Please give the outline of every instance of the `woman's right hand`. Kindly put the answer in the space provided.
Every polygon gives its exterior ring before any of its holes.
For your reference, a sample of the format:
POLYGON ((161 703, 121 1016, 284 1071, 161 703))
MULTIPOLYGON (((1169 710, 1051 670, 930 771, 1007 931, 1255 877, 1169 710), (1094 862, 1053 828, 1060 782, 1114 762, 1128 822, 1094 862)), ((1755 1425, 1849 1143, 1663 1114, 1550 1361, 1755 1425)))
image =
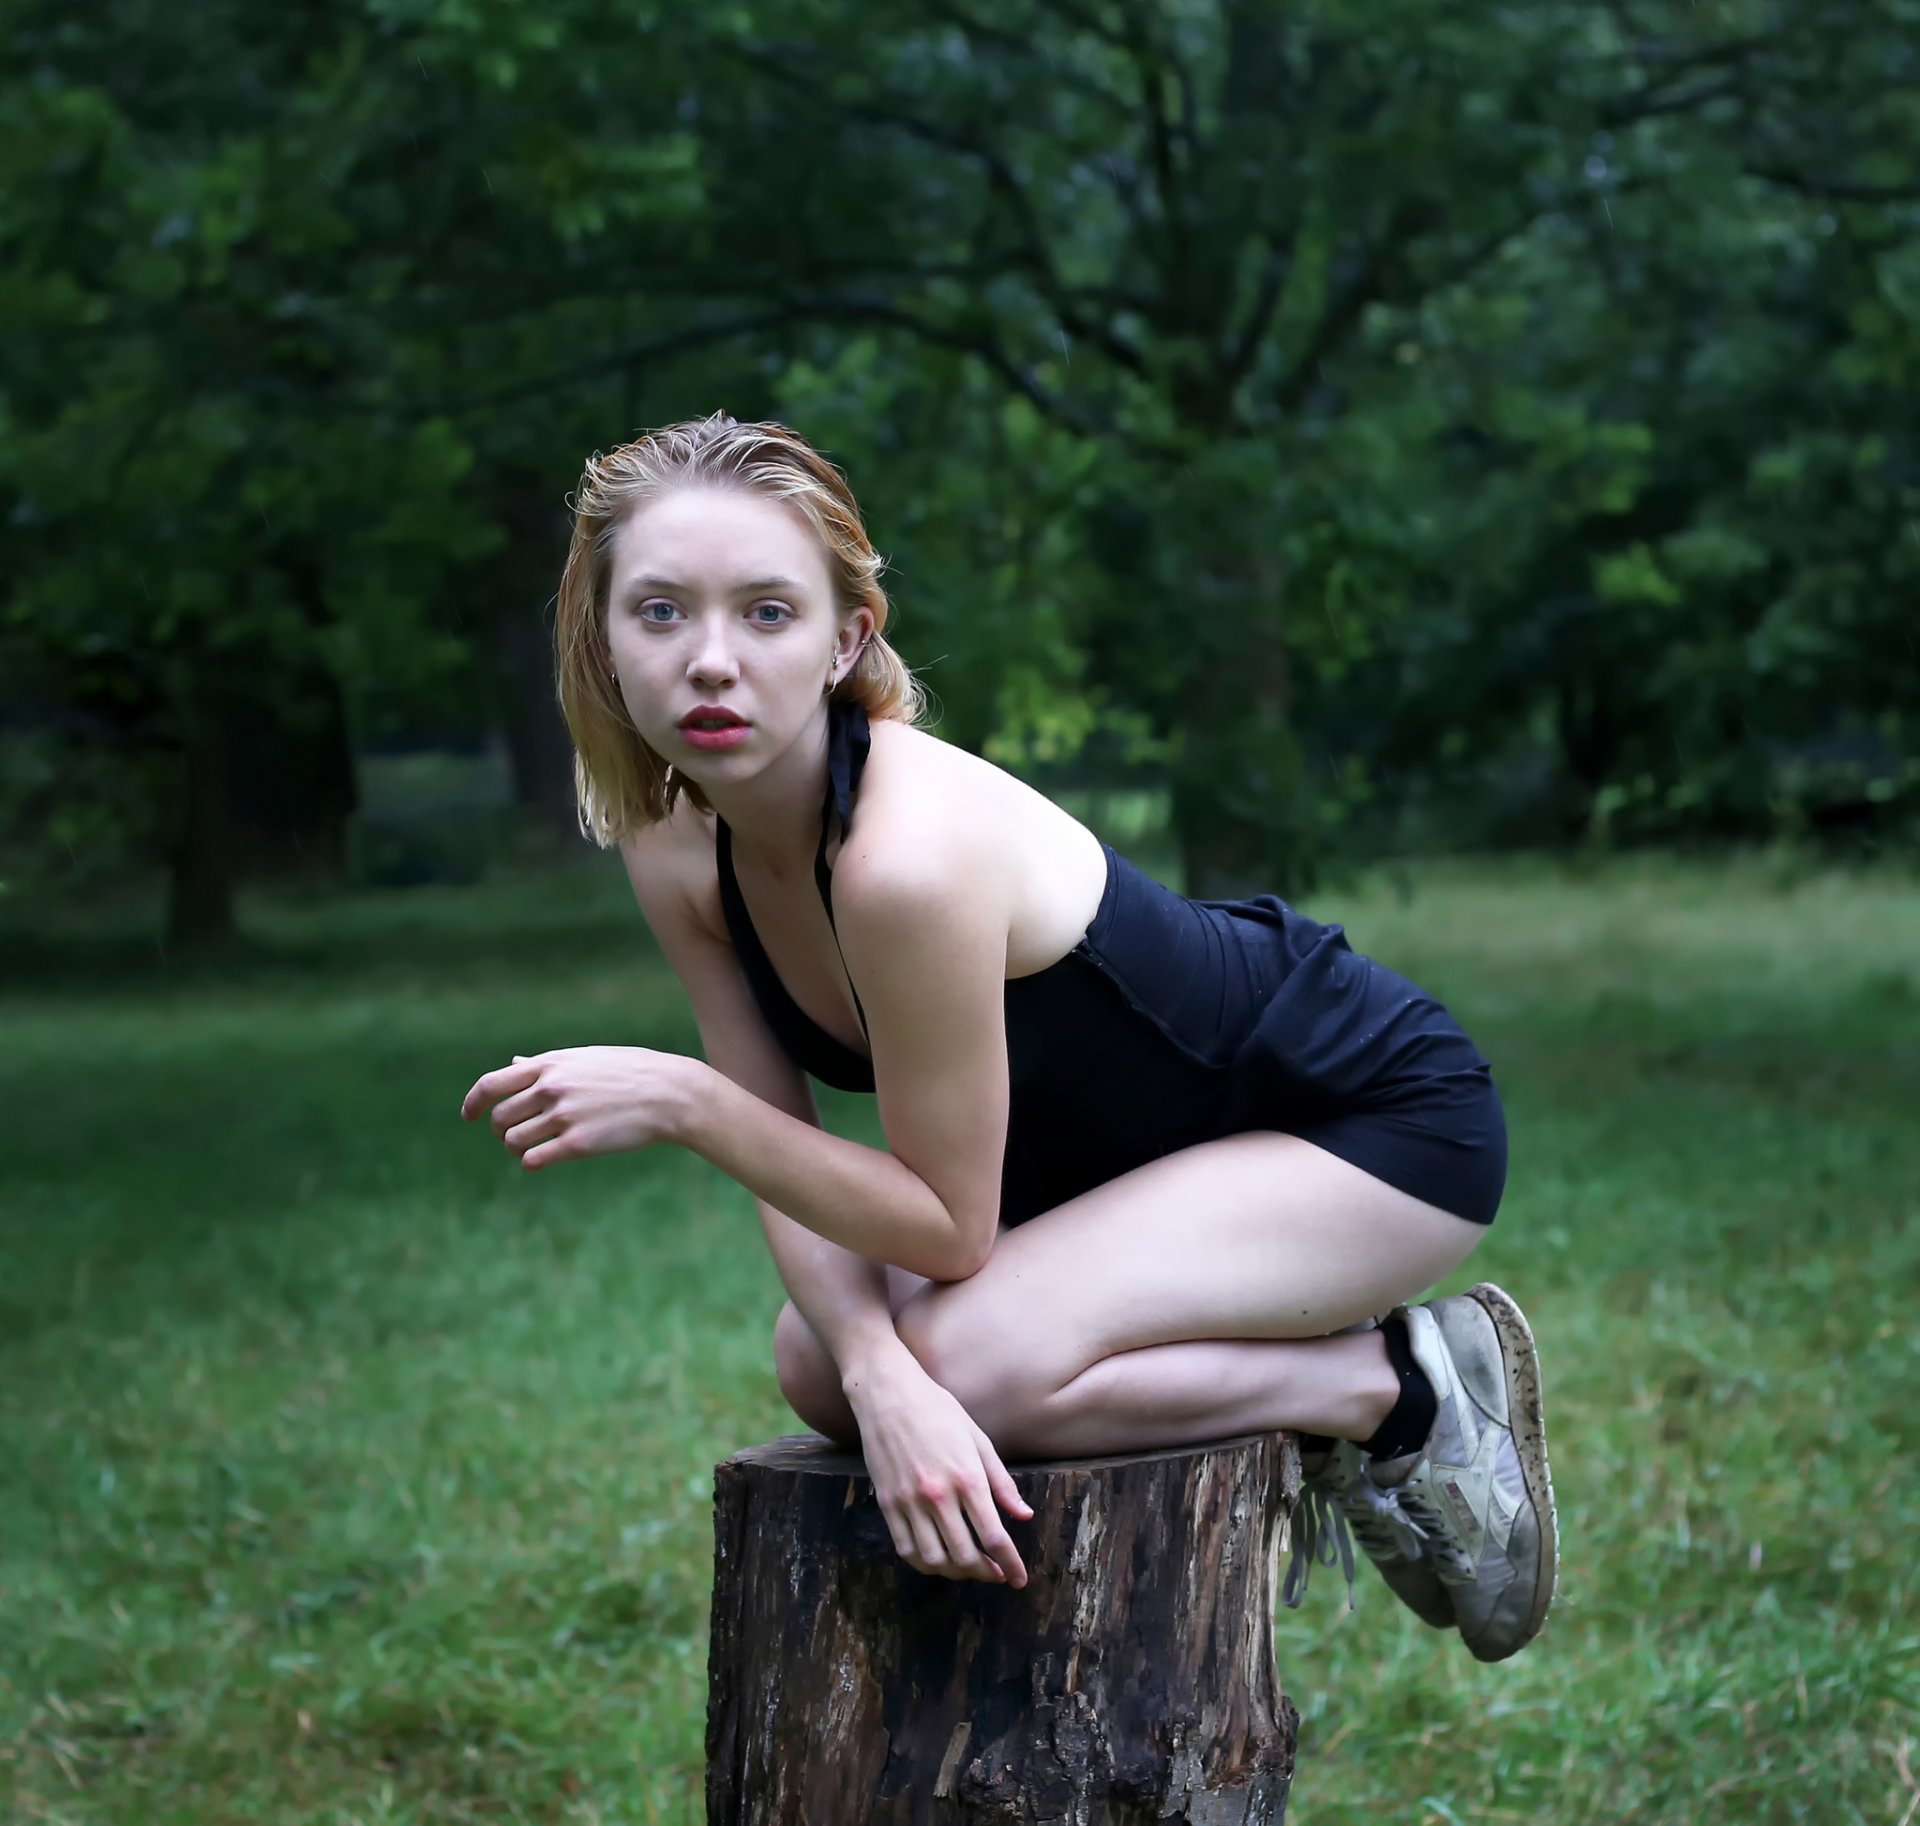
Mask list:
POLYGON ((1020 1495, 989 1438, 957 1399, 915 1363, 892 1368, 851 1399, 860 1432, 862 1449, 880 1507, 901 1557, 922 1573, 954 1579, 973 1578, 1022 1588, 1028 1580, 1023 1563, 999 1516, 996 1501, 1011 1515, 1030 1520, 1034 1512, 1020 1495))

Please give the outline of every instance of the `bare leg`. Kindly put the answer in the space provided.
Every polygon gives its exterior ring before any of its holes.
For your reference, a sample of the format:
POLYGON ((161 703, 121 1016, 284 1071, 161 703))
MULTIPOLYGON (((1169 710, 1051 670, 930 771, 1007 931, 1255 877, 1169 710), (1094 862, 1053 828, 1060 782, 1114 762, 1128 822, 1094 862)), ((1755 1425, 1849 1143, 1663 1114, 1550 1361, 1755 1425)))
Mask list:
POLYGON ((1290 1429, 1362 1441, 1376 1432, 1397 1399, 1399 1384, 1378 1333, 1303 1341, 1196 1341, 1153 1346, 1108 1356, 1023 1413, 1001 1420, 1002 1438, 987 1426, 1004 1453, 1023 1458, 1074 1456, 1187 1444, 1223 1436, 1290 1429))
POLYGON ((1225 1137, 1146 1164, 1005 1234, 982 1271, 964 1282, 929 1284, 909 1298, 896 1318, 902 1340, 1002 1448, 1014 1457, 1133 1449, 1284 1426, 1362 1439, 1375 1430, 1397 1391, 1380 1337, 1330 1335, 1417 1295, 1463 1261, 1487 1230, 1417 1200, 1295 1136, 1259 1130, 1225 1137))
MULTIPOLYGON (((900 1336, 1010 1457, 1080 1456, 1288 1427, 1362 1440, 1378 1428, 1398 1390, 1379 1337, 1329 1335, 1419 1294, 1459 1264, 1487 1231, 1414 1199, 1296 1137, 1261 1131, 1227 1137, 1148 1164, 1005 1233, 981 1273, 959 1283, 897 1282, 900 1336)), ((785 1314, 788 1398, 829 1395, 801 1416, 836 1437, 856 1437, 830 1362, 797 1314, 785 1314)))
MULTIPOLYGON (((1301 1341, 1205 1340, 1153 1346, 1107 1356, 1070 1381, 1033 1420, 1039 1430, 1017 1445, 999 1444, 1018 1456, 1084 1456, 1254 1432, 1292 1429, 1362 1440, 1374 1433, 1397 1397, 1398 1383, 1377 1334, 1301 1341)), ((839 1370, 792 1304, 783 1309, 775 1336, 782 1391, 806 1425, 846 1445, 858 1444, 857 1422, 839 1386, 839 1370)))
MULTIPOLYGON (((830 1352, 790 1299, 778 1313, 773 1338, 776 1373, 780 1390, 804 1425, 852 1449, 859 1448, 858 1423, 841 1385, 841 1373, 830 1352)), ((926 1277, 890 1265, 887 1270, 890 1306, 896 1318, 908 1298, 931 1283, 926 1277)))

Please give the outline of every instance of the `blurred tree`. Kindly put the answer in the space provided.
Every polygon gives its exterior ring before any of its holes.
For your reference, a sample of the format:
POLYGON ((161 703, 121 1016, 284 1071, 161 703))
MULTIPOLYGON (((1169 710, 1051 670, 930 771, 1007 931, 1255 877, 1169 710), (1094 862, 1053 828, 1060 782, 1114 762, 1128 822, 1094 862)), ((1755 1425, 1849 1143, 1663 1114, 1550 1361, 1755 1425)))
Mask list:
MULTIPOLYGON (((1501 439, 1509 515, 1535 531, 1515 575, 1535 578, 1583 524, 1605 545, 1608 513, 1661 510, 1641 497, 1646 426, 1622 416, 1608 357, 1620 340, 1596 315, 1588 347, 1548 330, 1545 350, 1494 341, 1530 294, 1588 296, 1621 254, 1594 241, 1612 204, 1643 192, 1672 266, 1692 229, 1766 169, 1774 184, 1837 108, 1878 108, 1886 131, 1853 136, 1882 160, 1911 130, 1902 17, 1833 52, 1838 9, 1545 6, 1468 11, 1419 0, 1387 5, 950 3, 861 7, 768 4, 724 15, 714 38, 743 81, 711 84, 699 107, 730 264, 726 285, 824 322, 881 324, 968 357, 1036 411, 1099 450, 1101 487, 1080 504, 1112 583, 1084 598, 1074 631, 1090 685, 1108 689, 1176 743, 1175 802, 1192 892, 1307 875, 1347 789, 1306 791, 1301 682, 1345 671, 1425 589, 1445 546, 1422 521, 1472 475, 1476 427, 1415 378, 1422 315, 1448 325, 1479 380, 1477 407, 1492 393, 1538 415, 1537 431, 1501 439), (1569 465, 1596 493, 1569 499, 1569 465)), ((1659 300, 1736 387, 1748 369, 1723 336, 1719 267, 1690 296, 1659 300)), ((1581 665, 1561 704, 1568 758, 1593 773, 1608 713, 1580 708, 1590 671, 1581 665)), ((1778 220, 1747 206, 1748 246, 1766 246, 1778 220)), ((1563 593, 1532 605, 1535 620, 1565 617, 1563 593)), ((1616 566, 1601 596, 1632 588, 1616 566)))
MULTIPOLYGON (((46 693, 87 720, 15 704, 11 718, 45 740, 108 725, 139 772, 172 883, 168 927, 176 943, 214 943, 230 935, 240 813, 333 829, 352 792, 344 767, 344 708, 356 698, 419 709, 473 668, 457 587, 502 540, 472 482, 475 442, 460 426, 477 343, 504 342, 525 370, 534 337, 524 312, 555 309, 547 276, 528 254, 650 212, 685 216, 687 144, 672 128, 598 152, 578 91, 514 94, 564 37, 572 57, 591 57, 596 34, 629 38, 631 9, 584 5, 496 9, 482 31, 464 5, 290 11, 233 0, 176 14, 124 0, 81 12, 27 3, 10 6, 0 85, 0 159, 9 334, 0 456, 12 577, 1 638, 46 693)), ((623 121, 637 91, 600 102, 623 121)))
POLYGON ((1629 137, 1603 130, 1584 164, 1592 200, 1543 229, 1473 288, 1396 317, 1409 363, 1386 395, 1357 397, 1359 411, 1414 426, 1438 460, 1412 475, 1404 512, 1430 526, 1418 589, 1428 607, 1337 693, 1351 746, 1412 793, 1534 774, 1539 790, 1481 827, 1485 835, 1537 839, 1582 832, 1759 834, 1784 825, 1917 802, 1913 619, 1920 592, 1920 461, 1914 445, 1920 149, 1920 34, 1883 15, 1880 32, 1840 33, 1838 12, 1817 10, 1807 29, 1753 36, 1736 73, 1711 84, 1703 118, 1652 116, 1629 137), (1355 729, 1361 699, 1397 709, 1364 735, 1355 729))
POLYGON ((348 736, 482 722, 508 731, 523 800, 565 816, 564 770, 539 622, 565 545, 565 495, 585 451, 689 411, 785 412, 848 467, 891 558, 905 639, 968 745, 1019 762, 1116 739, 1168 758, 1189 893, 1303 884, 1343 828, 1377 829, 1391 804, 1533 774, 1540 831, 1741 829, 1911 791, 1916 241, 1920 0, 1500 6, 1349 0, 745 0, 699 11, 584 0, 370 0, 318 11, 225 0, 186 10, 0 0, 0 494, 6 530, 0 785, 61 844, 146 839, 171 859, 176 939, 229 930, 237 852, 282 829, 325 851, 351 799, 348 736))

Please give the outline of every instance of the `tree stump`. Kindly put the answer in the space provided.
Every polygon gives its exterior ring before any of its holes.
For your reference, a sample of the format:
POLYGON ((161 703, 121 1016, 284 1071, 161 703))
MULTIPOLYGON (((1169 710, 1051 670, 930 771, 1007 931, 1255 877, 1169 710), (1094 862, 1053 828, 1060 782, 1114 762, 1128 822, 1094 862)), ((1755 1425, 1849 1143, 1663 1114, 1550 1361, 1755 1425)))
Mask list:
POLYGON ((1035 1519, 1006 1519, 1029 1575, 1025 1589, 925 1576, 899 1559, 861 1457, 809 1433, 746 1450, 716 1466, 715 1556, 706 1741, 708 1826, 1166 1826, 1271 1826, 1284 1818, 1299 1716, 1280 1689, 1272 1650, 1276 1563, 1299 1495, 1299 1457, 1292 1435, 1265 1434, 1170 1450, 1008 1466, 1035 1519))

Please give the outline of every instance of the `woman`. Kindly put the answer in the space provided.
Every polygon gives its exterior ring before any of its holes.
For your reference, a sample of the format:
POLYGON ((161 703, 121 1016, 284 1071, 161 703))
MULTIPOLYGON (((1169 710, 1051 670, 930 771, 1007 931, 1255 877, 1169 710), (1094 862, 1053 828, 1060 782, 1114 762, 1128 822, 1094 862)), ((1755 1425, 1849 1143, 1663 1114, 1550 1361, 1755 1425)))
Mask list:
POLYGON ((807 1425, 863 1451, 899 1553, 923 1573, 1026 1582, 997 1508, 1028 1516, 1002 1458, 1103 1454, 1288 1427, 1302 1433, 1306 1487, 1285 1597, 1297 1604, 1310 1564, 1343 1553, 1351 1592, 1349 1526, 1401 1598, 1484 1660, 1512 1655, 1544 1622, 1558 1564, 1536 1358, 1525 1319, 1498 1288, 1411 1304, 1487 1234, 1505 1179, 1505 1128, 1487 1064, 1436 1002, 1274 898, 1193 902, 1172 894, 1023 782, 918 728, 919 690, 888 642, 881 567, 842 475, 788 428, 716 416, 659 430, 587 465, 557 608, 560 694, 574 739, 583 828, 622 850, 638 902, 694 1007, 706 1061, 639 1048, 585 1047, 521 1058, 481 1078, 466 1097, 527 1168, 669 1141, 692 1149, 751 1190, 789 1299, 773 1331, 779 1386, 807 1425), (823 1131, 805 1071, 836 1087, 875 1091, 886 1150, 823 1131))

